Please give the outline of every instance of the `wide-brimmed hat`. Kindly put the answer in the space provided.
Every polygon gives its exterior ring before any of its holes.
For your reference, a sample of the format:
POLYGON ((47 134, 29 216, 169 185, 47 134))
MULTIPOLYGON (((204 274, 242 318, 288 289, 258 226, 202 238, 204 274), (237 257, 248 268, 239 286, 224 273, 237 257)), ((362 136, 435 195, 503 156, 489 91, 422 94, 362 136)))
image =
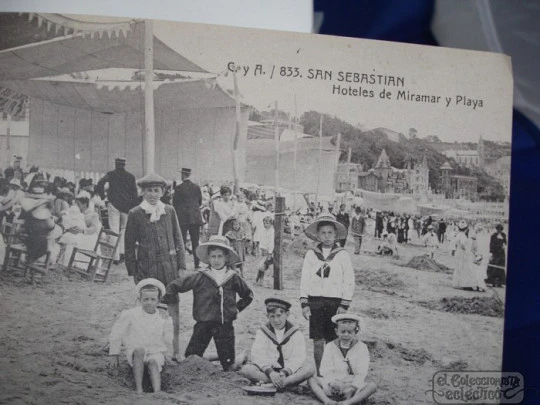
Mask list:
POLYGON ((322 222, 326 222, 334 224, 336 228, 336 240, 346 239, 348 233, 346 227, 335 219, 334 215, 327 213, 323 213, 318 216, 304 231, 307 237, 315 241, 319 241, 318 231, 317 229, 318 225, 322 222))
POLYGON ((166 187, 167 185, 167 181, 162 177, 157 174, 154 173, 150 173, 137 181, 137 185, 142 188, 155 187, 153 186, 166 187))
POLYGON ((12 186, 15 186, 19 188, 23 188, 22 187, 20 180, 16 178, 12 178, 14 179, 11 179, 9 183, 11 187, 12 186))
POLYGON ((83 189, 84 190, 80 190, 76 197, 76 199, 86 199, 90 200, 92 198, 90 193, 87 191, 83 189))
POLYGON ((141 289, 146 286, 153 286, 159 289, 163 297, 166 293, 166 289, 163 283, 160 281, 154 278, 147 278, 142 280, 136 285, 136 289, 137 295, 140 295, 141 289))
POLYGON ((199 245, 196 250, 196 254, 200 261, 209 264, 209 247, 218 247, 223 249, 228 252, 228 256, 226 264, 230 266, 240 262, 240 259, 238 255, 230 245, 229 241, 226 237, 222 236, 215 235, 210 237, 209 241, 206 242, 199 245))
POLYGON ((466 221, 465 220, 461 220, 458 224, 458 226, 457 224, 459 230, 464 230, 468 228, 468 225, 466 221))

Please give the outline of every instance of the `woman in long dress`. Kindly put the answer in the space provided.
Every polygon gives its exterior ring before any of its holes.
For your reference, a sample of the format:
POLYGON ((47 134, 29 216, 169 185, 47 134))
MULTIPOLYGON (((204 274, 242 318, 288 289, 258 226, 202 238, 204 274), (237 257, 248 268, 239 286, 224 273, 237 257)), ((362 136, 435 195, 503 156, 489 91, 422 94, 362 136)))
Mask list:
MULTIPOLYGON (((90 205, 91 195, 86 191, 80 191, 75 200, 76 206, 83 221, 78 220, 74 212, 72 216, 64 215, 62 221, 66 231, 59 241, 65 245, 63 256, 63 265, 68 266, 74 247, 89 250, 93 250, 97 241, 98 235, 102 226, 98 215, 90 205)), ((83 260, 81 257, 76 259, 83 260)), ((70 210, 76 207, 74 205, 70 210)))
POLYGON ((486 291, 486 286, 475 264, 476 259, 477 247, 476 238, 469 234, 469 226, 463 219, 458 225, 458 232, 454 241, 455 244, 453 253, 456 260, 456 266, 453 275, 453 286, 457 288, 481 291, 486 291))

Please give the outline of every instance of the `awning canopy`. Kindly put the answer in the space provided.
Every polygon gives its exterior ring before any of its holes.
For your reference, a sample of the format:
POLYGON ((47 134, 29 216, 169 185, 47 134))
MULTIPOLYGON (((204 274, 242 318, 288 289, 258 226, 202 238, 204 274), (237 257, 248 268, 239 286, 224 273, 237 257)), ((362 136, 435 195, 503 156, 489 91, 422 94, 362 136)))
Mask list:
MULTIPOLYGON (((16 27, 17 36, 12 32, 6 32, 3 23, 6 19, 8 28, 14 24, 10 19, 14 18, 12 14, 0 14, 0 37, 20 37, 19 32, 26 33, 16 46, 5 40, 0 41, 3 50, 0 50, 0 80, 41 78, 86 71, 111 68, 121 68, 144 69, 144 21, 134 21, 94 30, 82 31, 66 28, 66 32, 76 32, 70 35, 62 36, 42 34, 38 36, 38 42, 24 43, 33 39, 27 33, 34 31, 39 22, 35 20, 18 21, 22 25, 16 27)), ((198 72, 208 73, 204 69, 186 59, 154 36, 154 70, 198 72)), ((60 25, 54 22, 55 27, 60 25)))
MULTIPOLYGON (((0 81, 0 86, 10 89, 18 93, 37 98, 56 104, 106 113, 132 112, 141 110, 144 105, 144 94, 143 83, 136 82, 104 85, 89 83, 42 80, 11 80, 9 81, 0 81)), ((191 108, 235 107, 235 100, 220 88, 213 79, 201 79, 199 80, 172 82, 153 82, 156 86, 160 84, 155 91, 155 108, 162 110, 175 110, 191 108)))

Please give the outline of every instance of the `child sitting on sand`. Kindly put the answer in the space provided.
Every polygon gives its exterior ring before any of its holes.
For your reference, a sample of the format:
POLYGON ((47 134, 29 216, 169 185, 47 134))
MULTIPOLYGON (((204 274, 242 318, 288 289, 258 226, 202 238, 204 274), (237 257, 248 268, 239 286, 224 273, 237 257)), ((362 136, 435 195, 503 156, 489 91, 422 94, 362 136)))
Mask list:
POLYGON ((287 301, 276 298, 269 298, 265 300, 267 318, 269 322, 257 331, 251 351, 251 363, 242 367, 239 373, 254 383, 260 383, 279 389, 283 389, 287 387, 297 385, 313 376, 314 368, 306 365, 306 350, 304 337, 299 329, 288 321, 289 311, 291 304, 287 301))
POLYGON ((157 308, 161 298, 165 293, 165 287, 158 279, 149 278, 141 280, 137 285, 136 289, 142 306, 129 309, 122 312, 119 319, 115 323, 110 334, 109 349, 110 358, 109 367, 118 368, 120 350, 123 342, 125 348, 127 360, 133 370, 137 393, 143 393, 143 377, 145 366, 148 370, 153 390, 158 393, 161 389, 161 371, 165 361, 165 354, 167 350, 165 339, 166 322, 160 314, 157 308))
POLYGON ((247 307, 253 300, 253 292, 238 273, 230 268, 239 261, 239 257, 231 247, 226 236, 211 236, 210 241, 200 244, 196 250, 196 254, 200 261, 209 265, 206 269, 199 271, 183 271, 177 279, 168 284, 167 291, 163 301, 168 304, 178 302, 178 294, 193 290, 193 316, 196 322, 192 336, 185 352, 185 356, 196 355, 202 357, 213 337, 221 365, 225 371, 230 370, 235 361, 235 339, 233 322, 239 313, 247 307), (235 300, 238 293, 240 300, 235 300))
POLYGON ((376 384, 365 381, 370 363, 368 347, 356 337, 360 329, 360 317, 350 314, 338 314, 331 318, 336 325, 336 331, 337 339, 329 343, 325 347, 320 369, 320 377, 314 377, 309 380, 310 387, 318 399, 326 405, 337 404, 359 404, 376 391, 376 384))
POLYGON ((389 243, 388 234, 385 230, 382 234, 383 239, 377 248, 377 253, 380 255, 393 255, 394 251, 390 242, 389 243))

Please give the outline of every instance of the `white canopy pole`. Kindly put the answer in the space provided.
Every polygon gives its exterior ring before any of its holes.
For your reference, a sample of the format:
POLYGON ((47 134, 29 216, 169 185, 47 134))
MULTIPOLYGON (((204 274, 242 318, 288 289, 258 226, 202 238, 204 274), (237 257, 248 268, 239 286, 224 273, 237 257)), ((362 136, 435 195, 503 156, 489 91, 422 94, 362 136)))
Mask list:
POLYGON ((153 63, 153 20, 145 20, 145 105, 145 125, 144 150, 143 169, 145 175, 155 171, 155 135, 154 112, 153 63))

